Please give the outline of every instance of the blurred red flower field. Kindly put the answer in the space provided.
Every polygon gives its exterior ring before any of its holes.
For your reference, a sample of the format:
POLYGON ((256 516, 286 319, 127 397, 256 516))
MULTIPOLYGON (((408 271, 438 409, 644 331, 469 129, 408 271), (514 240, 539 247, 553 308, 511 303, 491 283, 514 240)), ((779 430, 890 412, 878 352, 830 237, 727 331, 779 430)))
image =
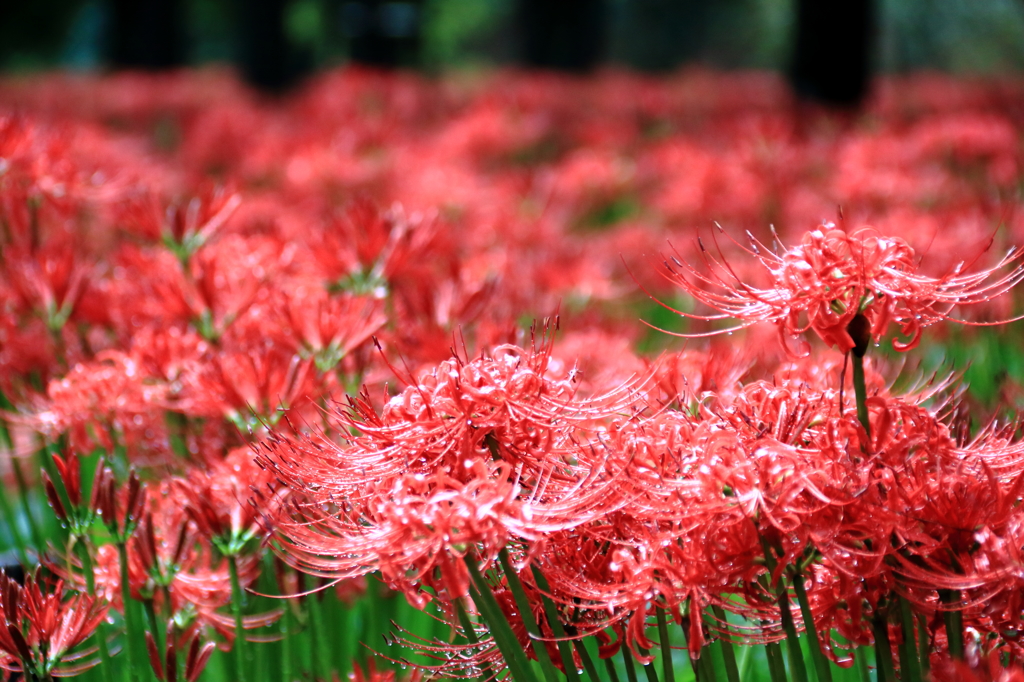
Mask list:
POLYGON ((287 98, 264 99, 216 69, 163 75, 47 76, 0 80, 0 466, 4 487, 0 544, 33 574, 25 588, 2 576, 0 667, 36 681, 76 673, 98 680, 394 679, 408 663, 418 678, 635 679, 638 667, 663 679, 866 680, 1018 679, 1023 673, 1024 451, 1018 416, 1024 360, 1018 341, 1024 231, 1024 80, 966 80, 929 74, 882 79, 862 112, 830 112, 795 100, 775 75, 694 70, 660 78, 610 71, 583 78, 510 71, 437 78, 349 69, 324 73, 287 98))

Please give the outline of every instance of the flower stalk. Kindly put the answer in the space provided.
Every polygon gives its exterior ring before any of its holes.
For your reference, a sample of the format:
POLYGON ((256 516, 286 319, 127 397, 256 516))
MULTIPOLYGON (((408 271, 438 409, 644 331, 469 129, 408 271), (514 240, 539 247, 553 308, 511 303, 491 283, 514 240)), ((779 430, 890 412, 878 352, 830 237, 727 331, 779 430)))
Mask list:
POLYGON ((228 558, 228 565, 230 574, 231 590, 231 609, 234 620, 235 640, 233 647, 236 667, 236 679, 240 682, 246 682, 247 678, 248 662, 244 624, 243 593, 239 579, 237 559, 237 554, 231 554, 228 558))
POLYGON ((506 581, 513 595, 519 614, 530 637, 533 650, 540 664, 544 675, 547 682, 558 682, 558 675, 551 660, 538 625, 534 616, 531 605, 506 548, 502 548, 499 552, 499 561, 505 575, 506 581))

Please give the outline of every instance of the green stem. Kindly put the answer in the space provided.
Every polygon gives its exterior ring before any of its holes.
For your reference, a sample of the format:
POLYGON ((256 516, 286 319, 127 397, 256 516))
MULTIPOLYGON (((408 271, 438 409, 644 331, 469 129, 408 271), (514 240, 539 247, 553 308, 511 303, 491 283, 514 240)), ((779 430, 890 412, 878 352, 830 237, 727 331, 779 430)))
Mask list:
MULTIPOLYGON (((674 668, 672 658, 672 649, 669 639, 666 619, 664 609, 657 606, 655 606, 657 625, 662 656, 662 660, 663 674, 665 682, 675 682, 674 668)), ((699 613, 695 615, 691 613, 691 617, 695 617, 699 618, 699 613)))
POLYGON ((780 645, 778 642, 768 642, 764 644, 768 665, 770 677, 772 682, 788 682, 780 645))
POLYGON ((787 638, 787 648, 790 665, 790 670, 796 682, 808 682, 807 672, 802 652, 799 636, 796 630, 790 607, 788 592, 782 580, 780 580, 778 599, 781 617, 781 622, 787 638))
POLYGON ((117 543, 119 558, 121 593, 124 612, 125 628, 125 637, 128 659, 129 674, 132 682, 139 682, 141 669, 146 659, 137 648, 137 639, 140 633, 140 629, 136 620, 135 604, 131 598, 130 579, 126 541, 117 543))
POLYGON ((236 682, 246 682, 247 676, 247 657, 243 618, 243 594, 240 583, 237 565, 237 556, 233 554, 228 557, 232 596, 232 612, 235 622, 235 640, 233 648, 236 664, 236 682))
POLYGON ((144 611, 146 615, 148 626, 157 646, 157 651, 165 651, 165 646, 162 628, 160 628, 157 618, 154 603, 152 599, 146 599, 143 603, 144 611))
MULTIPOLYGON (((722 651, 728 682, 740 682, 740 678, 739 671, 732 642, 728 639, 720 636, 718 640, 722 646, 722 651)), ((711 607, 714 617, 721 623, 721 627, 727 630, 728 624, 726 613, 720 606, 715 605, 711 607)))
POLYGON ((293 646, 293 641, 297 627, 290 605, 286 605, 280 623, 279 631, 282 636, 281 669, 282 682, 293 682, 295 679, 293 660, 294 655, 293 646))
POLYGON ((918 638, 918 650, 920 654, 921 674, 923 679, 928 679, 930 675, 930 646, 927 623, 927 617, 923 614, 917 614, 918 638))
MULTIPOLYGON (((311 658, 310 663, 315 677, 327 680, 330 676, 330 664, 327 652, 328 645, 324 640, 326 633, 324 623, 323 611, 319 593, 313 593, 305 596, 303 601, 308 613, 310 649, 311 658)), ((377 601, 377 585, 369 575, 367 581, 367 587, 370 599, 377 601)), ((315 576, 305 575, 303 581, 304 588, 307 592, 317 588, 315 576)), ((373 633, 378 633, 379 628, 374 628, 373 633)), ((375 613, 379 609, 375 608, 371 610, 375 613)), ((369 637, 362 641, 371 641, 369 637)))
POLYGON ((705 647, 698 658, 694 662, 694 667, 696 679, 700 682, 717 682, 717 677, 715 671, 714 664, 711 658, 711 652, 709 647, 705 647))
POLYGON ((513 679, 519 682, 538 682, 524 650, 512 630, 508 621, 493 595, 490 585, 483 578, 473 558, 467 554, 464 559, 472 584, 471 595, 485 623, 490 630, 497 646, 505 660, 513 679))
MULTIPOLYGON (((947 609, 942 612, 946 631, 949 653, 952 658, 963 661, 964 655, 963 626, 962 611, 958 609, 947 609)), ((961 601, 959 590, 939 590, 940 600, 945 606, 959 605, 961 601)))
POLYGON ((896 678, 886 618, 877 615, 872 618, 872 625, 875 641, 876 668, 879 682, 896 682, 896 678))
POLYGON ((622 645, 620 649, 624 661, 624 665, 627 677, 627 682, 638 682, 638 680, 635 668, 635 660, 632 652, 627 646, 622 645))
POLYGON ((868 657, 867 647, 860 647, 853 650, 853 654, 855 658, 855 666, 860 678, 860 682, 870 682, 870 676, 866 659, 867 655, 868 657))
POLYGON ((794 589, 804 623, 804 630, 810 641, 811 654, 817 677, 818 682, 832 682, 832 677, 828 659, 822 651, 820 638, 814 623, 812 612, 804 583, 804 575, 798 571, 792 577, 794 589))
POLYGON ((900 595, 899 602, 901 623, 903 639, 899 647, 901 682, 921 682, 920 662, 917 650, 913 615, 908 601, 900 595))
POLYGON ((871 441, 871 431, 868 408, 866 403, 867 397, 863 361, 863 356, 859 355, 855 352, 851 352, 853 369, 853 380, 857 410, 858 419, 865 430, 868 438, 869 448, 871 441))
MULTIPOLYGON (((479 645, 480 641, 472 622, 463 604, 463 598, 455 599, 453 604, 458 619, 463 631, 463 635, 470 644, 475 645, 479 645)), ((485 663, 481 672, 481 676, 482 680, 487 680, 496 679, 495 675, 489 663, 485 663)))
MULTIPOLYGON (((788 644, 787 649, 791 673, 795 682, 808 682, 808 677, 799 639, 790 607, 788 592, 785 582, 784 572, 774 589, 776 594, 780 613, 780 619, 788 644)), ((767 539, 760 537, 766 566, 771 574, 775 571, 776 559, 767 539)))
MULTIPOLYGON (((101 664, 104 682, 114 682, 111 658, 107 640, 107 623, 105 619, 100 622, 96 636, 101 659, 101 664)), ((82 538, 77 544, 83 567, 88 595, 95 598, 95 580, 91 549, 88 536, 82 538)))
MULTIPOLYGON (((557 644, 566 678, 571 682, 577 682, 579 678, 576 668, 572 645, 566 638, 567 634, 559 616, 557 608, 553 601, 548 595, 550 587, 542 573, 537 567, 531 565, 532 573, 535 582, 541 593, 542 602, 548 624, 557 640, 557 644)), ((589 671, 593 664, 592 661, 587 670, 595 682, 599 682, 599 678, 589 671)), ((587 653, 584 647, 578 647, 582 652, 587 653)))
POLYGON ((547 650, 546 643, 541 639, 542 635, 533 613, 531 605, 520 580, 510 559, 507 549, 503 547, 499 553, 499 560, 506 577, 506 581, 512 593, 521 618, 530 637, 533 650, 537 659, 541 665, 542 671, 547 682, 559 682, 559 677, 547 650))
POLYGON ((605 666, 608 676, 609 682, 620 682, 615 666, 611 658, 604 659, 605 666))
MULTIPOLYGON (((642 666, 649 682, 658 682, 658 677, 653 662, 646 664, 642 666)), ((639 646, 637 648, 642 656, 650 656, 649 651, 639 646)))
POLYGON ((587 649, 583 640, 577 639, 573 643, 589 676, 593 682, 602 682, 597 669, 587 649))

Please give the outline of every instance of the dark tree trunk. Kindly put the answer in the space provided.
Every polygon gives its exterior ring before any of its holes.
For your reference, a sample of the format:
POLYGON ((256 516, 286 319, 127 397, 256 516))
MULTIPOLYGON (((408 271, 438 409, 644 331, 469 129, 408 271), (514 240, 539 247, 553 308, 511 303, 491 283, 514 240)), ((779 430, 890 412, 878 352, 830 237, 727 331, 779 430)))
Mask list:
POLYGON ((132 68, 154 70, 173 68, 183 65, 185 56, 184 43, 184 27, 181 3, 177 0, 111 0, 110 61, 115 68, 132 68))
POLYGON ((602 0, 519 0, 519 18, 523 44, 523 61, 527 66, 574 72, 585 72, 597 66, 603 59, 606 47, 606 3, 602 0))
POLYGON ((284 91, 296 83, 309 66, 303 63, 302 56, 290 43, 285 28, 285 13, 288 0, 234 0, 234 6, 239 45, 239 61, 243 76, 250 85, 262 90, 275 93, 284 91))
POLYGON ((790 78, 794 89, 803 97, 838 106, 857 106, 866 94, 871 74, 871 52, 875 23, 875 10, 873 0, 844 0, 840 2, 824 2, 820 0, 797 0, 796 40, 790 78))
POLYGON ((621 5, 616 20, 619 29, 622 33, 621 58, 632 67, 647 71, 671 71, 686 62, 700 59, 705 51, 710 17, 714 14, 715 6, 703 0, 632 0, 621 5))
POLYGON ((349 38, 349 54, 352 61, 364 65, 386 68, 418 66, 419 61, 422 9, 420 0, 408 0, 401 2, 374 0, 352 0, 342 3, 340 20, 343 33, 349 38))

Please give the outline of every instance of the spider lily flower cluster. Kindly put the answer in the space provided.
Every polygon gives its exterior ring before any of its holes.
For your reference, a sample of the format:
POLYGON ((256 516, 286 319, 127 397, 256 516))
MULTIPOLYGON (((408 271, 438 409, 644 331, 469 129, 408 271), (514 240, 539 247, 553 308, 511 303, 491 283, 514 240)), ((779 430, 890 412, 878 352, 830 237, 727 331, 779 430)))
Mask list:
POLYGON ((831 222, 804 235, 799 245, 778 254, 751 237, 751 250, 746 253, 763 266, 771 278, 770 287, 761 290, 740 279, 727 263, 718 261, 702 247, 701 253, 708 268, 703 272, 676 258, 668 264, 668 278, 693 298, 719 311, 721 315, 680 314, 702 320, 729 318, 740 320, 740 328, 763 322, 776 324, 784 339, 811 330, 827 344, 844 353, 853 349, 856 344, 848 329, 856 316, 864 317, 871 337, 878 341, 895 323, 907 340, 893 339, 893 347, 903 352, 918 346, 924 328, 943 320, 972 324, 1003 324, 958 320, 950 316, 955 307, 987 302, 1005 293, 1024 278, 1024 266, 1019 265, 1024 250, 1015 247, 990 268, 975 272, 964 272, 965 262, 958 262, 949 273, 936 278, 920 273, 916 255, 907 242, 896 236, 883 236, 868 226, 848 233, 831 222), (1010 272, 1003 272, 1008 264, 1016 265, 1010 272))
MULTIPOLYGON (((939 379, 899 393, 880 358, 859 359, 850 378, 838 354, 761 342, 765 326, 846 352, 893 335, 902 351, 934 339, 956 349, 940 321, 964 322, 963 337, 1009 349, 1006 339, 971 328, 1011 319, 1024 233, 1018 188, 1023 174, 1015 83, 989 87, 923 78, 884 84, 864 123, 839 128, 814 115, 795 115, 780 84, 762 76, 691 73, 656 81, 611 72, 580 81, 511 72, 479 81, 434 81, 350 70, 327 73, 292 97, 268 105, 221 73, 0 81, 0 472, 0 540, 33 575, 23 586, 0 576, 0 669, 36 680, 79 674, 90 680, 400 680, 429 678, 631 679, 642 665, 648 678, 737 679, 748 644, 765 663, 756 680, 839 676, 844 666, 876 666, 882 679, 1010 679, 1020 671, 1022 450, 1015 419, 971 432, 960 415, 992 406, 958 402, 956 388, 939 379), (743 334, 651 358, 638 352, 643 288, 659 299, 696 298, 682 335, 718 334, 716 315, 736 318, 743 334), (712 220, 754 232, 750 248, 725 237, 706 249, 688 235, 712 220), (680 245, 666 278, 634 266, 669 242, 680 245), (818 223, 843 204, 853 230, 818 223), (531 329, 522 322, 558 311, 563 319, 531 329), (779 248, 767 248, 770 222, 783 225, 779 248), (784 657, 803 636, 810 658, 784 657)), ((1018 385, 1010 375, 995 387, 1011 398, 1018 385)))

